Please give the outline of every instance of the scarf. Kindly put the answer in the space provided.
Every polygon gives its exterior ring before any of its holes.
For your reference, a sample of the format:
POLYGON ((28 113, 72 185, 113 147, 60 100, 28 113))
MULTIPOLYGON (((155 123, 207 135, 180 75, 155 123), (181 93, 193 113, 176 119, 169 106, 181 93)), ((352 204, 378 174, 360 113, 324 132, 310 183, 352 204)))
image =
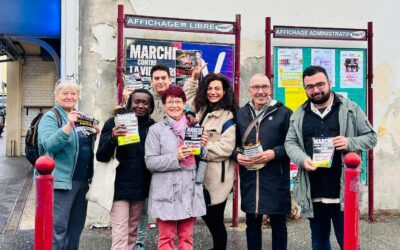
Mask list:
MULTIPOLYGON (((185 115, 182 115, 181 119, 177 121, 168 116, 167 115, 167 119, 169 122, 175 135, 179 136, 178 137, 178 148, 184 144, 185 132, 187 125, 187 120, 185 115)), ((181 160, 180 161, 180 166, 183 168, 190 167, 195 165, 195 159, 193 155, 191 155, 181 160)))

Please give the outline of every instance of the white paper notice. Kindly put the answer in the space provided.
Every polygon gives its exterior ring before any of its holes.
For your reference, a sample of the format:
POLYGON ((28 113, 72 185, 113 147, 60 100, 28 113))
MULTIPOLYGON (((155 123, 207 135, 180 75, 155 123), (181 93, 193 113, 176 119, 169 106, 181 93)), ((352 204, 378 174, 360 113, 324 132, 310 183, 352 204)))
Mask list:
POLYGON ((341 88, 363 88, 363 73, 364 67, 363 62, 364 60, 362 51, 340 51, 340 82, 341 88))
POLYGON ((326 69, 330 82, 331 80, 332 87, 336 86, 335 85, 335 50, 333 49, 311 49, 311 61, 312 65, 320 66, 326 69))

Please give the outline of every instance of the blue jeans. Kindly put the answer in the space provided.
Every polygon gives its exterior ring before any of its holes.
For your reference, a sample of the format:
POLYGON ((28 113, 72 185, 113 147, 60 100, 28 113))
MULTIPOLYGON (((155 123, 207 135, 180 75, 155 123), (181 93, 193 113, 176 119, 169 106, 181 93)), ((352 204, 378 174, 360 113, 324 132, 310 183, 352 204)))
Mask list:
MULTIPOLYGON (((247 248, 250 250, 262 250, 262 221, 263 215, 258 215, 254 214, 246 213, 246 223, 247 229, 246 227, 247 248)), ((272 233, 272 250, 287 250, 287 235, 286 214, 273 214, 269 215, 272 233)))
POLYGON ((344 214, 340 208, 340 204, 325 204, 321 202, 314 202, 313 205, 314 214, 314 218, 309 218, 312 237, 312 250, 331 250, 330 236, 331 226, 331 221, 332 221, 337 241, 341 249, 343 249, 344 221, 344 214))
POLYGON ((89 187, 88 182, 72 181, 72 190, 66 190, 54 189, 53 216, 53 242, 52 240, 53 250, 74 250, 79 248, 79 242, 82 231, 83 230, 87 211, 87 201, 85 197, 89 187))

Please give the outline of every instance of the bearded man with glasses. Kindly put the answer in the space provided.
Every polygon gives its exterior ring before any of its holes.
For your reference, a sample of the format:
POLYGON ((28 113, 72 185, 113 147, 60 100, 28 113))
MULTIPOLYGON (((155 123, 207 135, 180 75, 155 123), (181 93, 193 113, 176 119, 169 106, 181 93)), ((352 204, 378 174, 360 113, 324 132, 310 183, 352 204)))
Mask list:
POLYGON ((377 136, 362 110, 357 104, 331 91, 331 85, 326 70, 319 66, 311 66, 303 71, 304 87, 308 100, 295 111, 290 120, 290 127, 286 137, 285 148, 290 158, 299 168, 294 187, 294 193, 296 201, 301 207, 301 214, 309 219, 311 231, 312 249, 331 249, 330 239, 331 221, 333 226, 338 244, 343 250, 343 183, 344 169, 343 158, 347 152, 354 151, 359 153, 373 148, 377 141, 377 136), (319 166, 313 158, 314 150, 314 142, 319 138, 333 143, 331 161, 323 167, 319 166))

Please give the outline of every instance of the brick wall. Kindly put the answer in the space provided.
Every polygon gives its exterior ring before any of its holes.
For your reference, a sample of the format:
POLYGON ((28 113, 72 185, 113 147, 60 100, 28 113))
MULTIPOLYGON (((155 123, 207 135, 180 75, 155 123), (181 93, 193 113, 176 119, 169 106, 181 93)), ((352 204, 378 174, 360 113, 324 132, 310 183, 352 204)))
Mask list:
MULTIPOLYGON (((22 106, 54 106, 54 97, 53 93, 54 89, 54 85, 58 78, 56 71, 55 65, 53 61, 43 61, 38 57, 26 57, 22 70, 22 106)), ((39 108, 29 108, 29 109, 22 107, 22 114, 21 129, 22 129, 21 150, 22 154, 24 151, 25 134, 33 118, 40 112, 39 108)))

